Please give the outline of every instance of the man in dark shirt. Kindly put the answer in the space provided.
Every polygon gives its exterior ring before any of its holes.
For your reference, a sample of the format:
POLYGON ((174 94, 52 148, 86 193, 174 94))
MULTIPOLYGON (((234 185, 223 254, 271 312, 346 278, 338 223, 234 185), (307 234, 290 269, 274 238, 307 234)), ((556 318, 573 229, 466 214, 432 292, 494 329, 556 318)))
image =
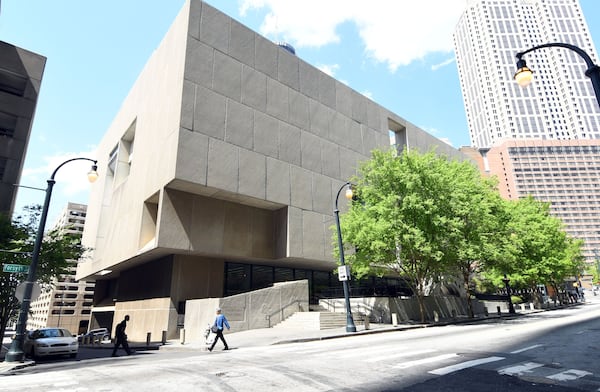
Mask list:
POLYGON ((112 356, 117 356, 116 352, 120 344, 129 356, 132 353, 129 347, 127 340, 127 336, 125 332, 126 328, 127 321, 130 319, 129 315, 125 315, 124 320, 117 325, 115 332, 116 337, 115 338, 115 345, 113 349, 112 356))

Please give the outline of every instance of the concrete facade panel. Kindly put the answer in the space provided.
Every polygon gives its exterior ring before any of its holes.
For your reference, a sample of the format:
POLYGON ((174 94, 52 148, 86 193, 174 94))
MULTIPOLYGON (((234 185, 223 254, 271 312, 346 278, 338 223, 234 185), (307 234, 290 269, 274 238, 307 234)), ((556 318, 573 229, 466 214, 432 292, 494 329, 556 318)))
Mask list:
POLYGON ((215 91, 228 97, 238 102, 241 102, 241 89, 242 67, 242 63, 220 52, 215 51, 213 77, 213 87, 215 91))
POLYGON ((288 164, 272 158, 267 158, 267 178, 266 191, 267 199, 279 203, 286 205, 290 205, 290 165, 288 164))
POLYGON ((257 35, 255 39, 255 63, 256 69, 271 78, 277 80, 277 74, 278 52, 279 48, 271 42, 265 38, 257 35))
POLYGON ((194 114, 195 103, 196 85, 188 81, 184 81, 182 97, 181 118, 180 123, 182 127, 189 130, 193 130, 194 114))
POLYGON ((368 116, 367 112, 368 102, 363 95, 355 91, 351 91, 352 103, 352 110, 351 117, 356 121, 364 125, 368 125, 368 116))
POLYGON ((339 146, 331 142, 326 141, 322 141, 321 146, 321 159, 323 164, 322 171, 323 174, 334 178, 340 178, 340 161, 339 146))
POLYGON ((225 219, 224 208, 225 202, 220 200, 204 197, 197 196, 193 198, 193 202, 180 211, 183 214, 191 215, 190 238, 190 250, 196 252, 201 252, 205 254, 222 254, 224 246, 225 219), (190 206, 192 207, 190 212, 190 206))
POLYGON ((196 93, 196 100, 194 112, 194 131, 199 132, 212 137, 223 140, 225 135, 226 102, 226 98, 221 95, 198 85, 196 93))
POLYGON ((304 258, 322 259, 325 255, 324 250, 325 248, 324 243, 325 239, 323 229, 323 223, 324 217, 322 214, 310 211, 302 210, 302 254, 304 258))
POLYGON ((226 203, 224 212, 225 218, 225 223, 223 237, 223 247, 227 254, 235 256, 247 256, 252 254, 252 247, 253 243, 252 238, 254 234, 252 230, 253 226, 253 217, 252 210, 242 205, 230 203, 226 203))
POLYGON ((306 210, 312 210, 312 176, 311 172, 302 168, 295 166, 291 166, 291 205, 306 210))
POLYGON ((255 38, 256 34, 251 30, 237 21, 233 20, 231 22, 231 39, 229 45, 229 53, 232 57, 245 64, 251 67, 254 67, 255 59, 255 38))
POLYGON ((276 119, 266 114, 259 112, 255 112, 254 125, 254 150, 267 156, 275 158, 278 158, 279 148, 279 143, 278 139, 279 135, 279 121, 276 119))
POLYGON ((332 214, 333 210, 333 205, 332 200, 335 195, 332 196, 332 182, 330 178, 322 175, 314 174, 312 180, 312 192, 313 206, 312 210, 324 214, 328 215, 332 214))
POLYGON ((328 107, 317 101, 313 100, 309 100, 310 129, 312 133, 323 138, 329 138, 331 117, 334 115, 334 112, 328 107))
POLYGON ((319 82, 319 101, 330 108, 335 109, 336 103, 336 80, 323 73, 320 73, 319 82))
POLYGON ((301 131, 301 143, 300 145, 302 157, 302 167, 313 172, 321 173, 322 169, 320 140, 317 136, 305 131, 301 131))
POLYGON ((157 246, 175 249, 181 249, 186 250, 190 249, 190 236, 192 217, 190 214, 182 214, 179 212, 187 210, 193 203, 193 199, 192 195, 186 193, 173 191, 165 191, 162 203, 161 214, 159 218, 159 230, 157 246))
POLYGON ((243 149, 240 149, 239 154, 240 166, 238 193, 262 199, 266 199, 266 157, 261 154, 243 149))
POLYGON ((338 112, 334 112, 328 119, 329 125, 329 140, 341 146, 348 147, 347 144, 346 139, 348 136, 350 119, 338 112))
POLYGON ((353 90, 345 84, 338 81, 337 80, 335 84, 336 104, 335 109, 340 113, 348 117, 352 117, 353 101, 353 90))
POLYGON ((206 3, 203 3, 201 8, 200 29, 200 39, 207 44, 224 53, 228 53, 229 46, 231 18, 222 13, 206 3))
POLYGON ((291 258, 295 257, 300 258, 304 256, 303 249, 304 237, 303 228, 303 209, 290 206, 287 209, 287 252, 286 256, 291 258))
POLYGON ((299 127, 303 129, 309 129, 310 125, 310 121, 309 98, 295 90, 289 89, 289 119, 290 123, 299 127))
POLYGON ((278 156, 280 160, 299 166, 301 165, 301 151, 300 147, 301 143, 301 130, 294 126, 281 122, 279 129, 279 152, 278 156))
POLYGON ((186 130, 182 130, 179 136, 179 142, 176 171, 176 177, 183 180, 198 184, 206 185, 207 179, 208 153, 209 137, 198 133, 186 130))
POLYGON ((285 121, 289 121, 289 96, 288 92, 289 88, 283 84, 273 79, 267 79, 267 104, 266 109, 267 113, 280 120, 285 121))
POLYGON ((237 191, 239 168, 239 155, 237 147, 216 139, 209 139, 208 163, 207 186, 225 190, 233 192, 237 191))
POLYGON ((304 95, 310 98, 317 100, 319 99, 319 83, 321 71, 303 61, 299 61, 299 91, 304 95))
POLYGON ((185 70, 185 79, 208 88, 212 87, 213 80, 214 58, 214 49, 211 47, 194 38, 190 38, 188 41, 185 70))
POLYGON ((225 141, 232 144, 252 150, 253 146, 253 135, 254 111, 250 108, 244 105, 228 99, 227 106, 226 124, 225 137, 225 141))
POLYGON ((280 48, 278 52, 278 80, 285 85, 295 90, 299 90, 299 61, 298 57, 292 54, 285 49, 280 48))
POLYGON ((241 101, 242 103, 262 112, 266 112, 267 92, 267 77, 263 74, 247 66, 242 66, 242 92, 241 101))

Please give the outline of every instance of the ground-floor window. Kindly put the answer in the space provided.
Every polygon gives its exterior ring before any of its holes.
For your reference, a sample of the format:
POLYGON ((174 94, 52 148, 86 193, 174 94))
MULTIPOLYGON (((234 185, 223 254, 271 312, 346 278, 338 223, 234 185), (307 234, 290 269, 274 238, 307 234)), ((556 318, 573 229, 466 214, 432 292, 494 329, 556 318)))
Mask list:
MULTIPOLYGON (((225 262, 225 268, 224 297, 269 287, 274 283, 288 281, 307 279, 309 283, 309 295, 311 304, 318 304, 319 299, 326 298, 343 298, 343 285, 331 271, 326 271, 261 265, 232 262, 225 262)), ((350 281, 350 293, 351 297, 381 296, 392 297, 413 295, 403 279, 391 277, 379 277, 371 276, 356 280, 350 281)))

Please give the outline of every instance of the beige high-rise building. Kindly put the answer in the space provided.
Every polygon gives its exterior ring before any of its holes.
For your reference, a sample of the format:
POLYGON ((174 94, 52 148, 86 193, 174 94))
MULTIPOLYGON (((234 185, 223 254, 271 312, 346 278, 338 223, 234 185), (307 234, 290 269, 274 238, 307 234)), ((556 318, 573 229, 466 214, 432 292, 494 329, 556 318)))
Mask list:
POLYGON ((553 43, 567 43, 582 49, 598 64, 597 54, 578 0, 470 0, 456 28, 454 36, 456 56, 472 147, 460 149, 479 161, 483 172, 498 176, 500 189, 505 198, 514 199, 531 195, 538 200, 550 203, 552 214, 562 220, 568 233, 585 241, 584 251, 587 261, 594 262, 600 249, 600 110, 591 81, 586 75, 587 66, 585 60, 575 51, 560 47, 545 48, 534 50, 523 57, 534 72, 534 82, 526 88, 521 87, 512 79, 516 69, 516 54, 542 44, 553 43))
MULTIPOLYGON (((73 260, 70 273, 59 277, 52 285, 43 289, 38 299, 32 302, 30 308, 31 315, 28 319, 27 328, 32 329, 50 326, 66 328, 74 334, 79 334, 87 332, 92 306, 94 290, 94 282, 77 281, 75 277, 77 261, 73 260)), ((63 233, 77 236, 81 236, 83 232, 87 213, 87 205, 69 202, 63 210, 53 229, 58 229, 63 233)))

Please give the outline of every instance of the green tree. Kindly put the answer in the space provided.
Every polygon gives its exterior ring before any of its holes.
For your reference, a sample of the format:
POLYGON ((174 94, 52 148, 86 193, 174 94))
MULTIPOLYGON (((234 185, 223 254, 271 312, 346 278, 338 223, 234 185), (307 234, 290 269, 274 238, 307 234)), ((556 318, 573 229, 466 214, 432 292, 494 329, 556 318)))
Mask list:
POLYGON ((450 189, 447 196, 451 200, 448 214, 449 234, 448 246, 445 250, 445 263, 451 267, 462 280, 463 288, 466 295, 469 316, 474 317, 471 295, 474 288, 473 279, 484 269, 502 259, 504 238, 503 232, 507 215, 504 202, 497 189, 497 182, 495 178, 483 177, 475 166, 468 162, 454 162, 448 164, 448 174, 451 178, 450 189))
POLYGON ((583 258, 581 250, 582 242, 568 237, 560 220, 550 215, 549 204, 535 200, 532 195, 518 200, 506 202, 509 217, 504 232, 505 241, 502 259, 497 261, 492 267, 486 271, 487 277, 499 286, 504 273, 509 276, 512 287, 535 289, 538 284, 552 284, 556 289, 565 278, 578 274, 582 267, 583 258))
MULTIPOLYGON (((24 208, 25 214, 16 217, 12 222, 4 215, 0 213, 0 263, 22 264, 29 265, 31 261, 31 254, 35 240, 41 210, 41 206, 32 206, 24 208)), ((63 274, 69 274, 70 260, 78 260, 86 250, 81 245, 79 236, 71 235, 64 235, 56 229, 47 233, 43 240, 37 269, 36 280, 43 285, 47 285, 55 278, 63 274)), ((20 308, 20 304, 14 295, 17 287, 20 283, 26 280, 27 274, 18 274, 1 272, 0 277, 0 337, 4 336, 5 329, 11 319, 17 315, 20 308)))
POLYGON ((359 277, 369 274, 381 275, 393 271, 405 278, 419 301, 421 321, 425 321, 426 315, 424 300, 431 283, 435 281, 452 267, 450 262, 458 259, 457 249, 454 243, 459 219, 454 214, 452 204, 456 201, 453 193, 457 181, 461 181, 461 172, 473 167, 468 163, 449 160, 432 152, 424 154, 406 151, 399 155, 394 150, 372 152, 372 159, 360 165, 358 176, 352 180, 359 194, 359 201, 352 203, 348 212, 341 217, 341 224, 347 246, 351 244, 357 251, 348 253, 353 273, 359 277))

